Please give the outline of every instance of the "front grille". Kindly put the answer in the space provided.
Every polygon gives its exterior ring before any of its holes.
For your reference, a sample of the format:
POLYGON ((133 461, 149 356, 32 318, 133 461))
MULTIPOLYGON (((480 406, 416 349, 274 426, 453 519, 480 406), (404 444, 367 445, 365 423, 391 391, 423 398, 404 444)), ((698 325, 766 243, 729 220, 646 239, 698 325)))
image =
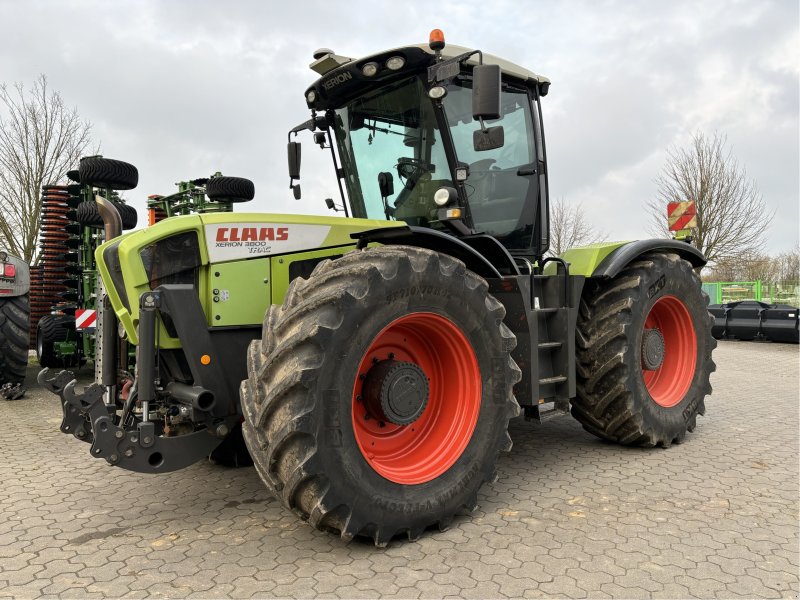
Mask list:
POLYGON ((198 287, 198 268, 201 264, 201 259, 197 234, 194 230, 165 238, 142 249, 140 253, 151 289, 156 289, 159 285, 168 284, 188 284, 198 287))
POLYGON ((108 246, 103 252, 103 258, 110 275, 114 287, 127 311, 132 312, 126 291, 119 258, 119 246, 121 239, 108 246))

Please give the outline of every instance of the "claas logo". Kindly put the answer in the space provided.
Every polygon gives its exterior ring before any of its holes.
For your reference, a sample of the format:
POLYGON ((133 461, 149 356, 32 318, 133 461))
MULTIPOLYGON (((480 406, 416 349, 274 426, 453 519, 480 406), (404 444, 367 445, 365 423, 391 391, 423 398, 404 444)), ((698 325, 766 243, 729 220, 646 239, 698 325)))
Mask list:
POLYGON ((216 242, 262 241, 283 241, 288 240, 289 229, 285 227, 274 228, 272 227, 246 227, 242 228, 238 227, 232 227, 230 228, 222 227, 217 230, 216 242))

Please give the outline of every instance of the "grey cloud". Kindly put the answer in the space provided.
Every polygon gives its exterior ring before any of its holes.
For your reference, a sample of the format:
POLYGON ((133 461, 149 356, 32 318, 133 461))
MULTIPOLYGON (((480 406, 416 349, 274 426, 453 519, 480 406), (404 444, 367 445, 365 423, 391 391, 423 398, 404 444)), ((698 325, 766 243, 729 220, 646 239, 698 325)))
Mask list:
POLYGON ((401 5, 359 1, 346 5, 320 1, 288 3, 191 1, 187 2, 0 2, 0 21, 11 24, 0 39, 0 81, 31 81, 41 72, 93 123, 104 154, 132 162, 141 169, 140 187, 127 195, 141 208, 148 193, 168 193, 177 179, 206 175, 215 170, 254 179, 258 198, 247 209, 327 213, 321 199, 338 194, 327 155, 305 143, 303 162, 304 200, 296 203, 289 194, 285 155, 286 131, 308 117, 301 94, 315 76, 308 68, 312 51, 323 45, 352 57, 425 39, 430 28, 442 27, 449 41, 502 55, 554 79, 551 93, 544 101, 552 195, 582 202, 591 219, 613 237, 643 237, 648 220, 642 203, 651 196, 667 147, 684 141, 697 129, 727 133, 734 152, 758 183, 766 199, 782 216, 772 227, 769 248, 780 252, 798 239, 798 67, 780 60, 784 49, 798 51, 798 7, 791 2, 491 2, 405 2, 401 5), (703 68, 708 63, 732 69, 730 80, 703 68))

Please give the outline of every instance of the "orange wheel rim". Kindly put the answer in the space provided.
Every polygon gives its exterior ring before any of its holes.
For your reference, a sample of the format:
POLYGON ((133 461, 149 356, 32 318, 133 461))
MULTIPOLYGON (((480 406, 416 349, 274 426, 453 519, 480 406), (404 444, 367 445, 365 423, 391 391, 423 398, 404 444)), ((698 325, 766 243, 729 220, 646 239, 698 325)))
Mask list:
POLYGON ((446 472, 461 456, 473 435, 480 411, 482 388, 479 366, 473 348, 463 333, 452 321, 436 313, 422 312, 400 317, 385 327, 373 340, 360 362, 352 397, 352 419, 355 439, 367 463, 384 478, 399 484, 421 484, 432 480, 446 472), (399 361, 421 371, 427 380, 427 400, 421 413, 413 422, 403 425, 390 422, 374 411, 364 394, 367 388, 364 383, 375 364, 387 360, 399 361))
POLYGON ((663 340, 663 358, 660 365, 656 369, 646 368, 642 363, 642 376, 646 387, 654 402, 660 406, 667 408, 677 405, 684 398, 690 387, 695 373, 697 354, 696 334, 690 314, 685 304, 675 296, 664 296, 657 301, 650 310, 645 321, 645 330, 657 330, 663 340))

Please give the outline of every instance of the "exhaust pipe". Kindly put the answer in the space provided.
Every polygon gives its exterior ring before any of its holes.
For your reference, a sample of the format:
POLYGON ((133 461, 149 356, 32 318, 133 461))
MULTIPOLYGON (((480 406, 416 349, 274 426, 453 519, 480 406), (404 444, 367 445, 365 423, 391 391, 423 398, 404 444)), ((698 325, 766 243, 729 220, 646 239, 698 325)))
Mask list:
MULTIPOLYGON (((117 371, 119 367, 119 348, 117 319, 107 295, 104 294, 96 300, 102 304, 102 320, 98 334, 101 338, 101 362, 100 375, 101 383, 108 389, 107 404, 113 405, 117 395, 117 371)), ((105 241, 107 242, 121 235, 122 231, 122 225, 121 218, 117 209, 110 201, 96 194, 95 201, 104 224, 105 241)), ((147 410, 145 410, 145 421, 147 421, 147 410)))
POLYGON ((200 411, 209 412, 215 405, 216 401, 214 393, 204 388, 197 386, 192 386, 177 382, 171 382, 166 386, 166 390, 171 397, 184 404, 190 405, 195 409, 200 411))

